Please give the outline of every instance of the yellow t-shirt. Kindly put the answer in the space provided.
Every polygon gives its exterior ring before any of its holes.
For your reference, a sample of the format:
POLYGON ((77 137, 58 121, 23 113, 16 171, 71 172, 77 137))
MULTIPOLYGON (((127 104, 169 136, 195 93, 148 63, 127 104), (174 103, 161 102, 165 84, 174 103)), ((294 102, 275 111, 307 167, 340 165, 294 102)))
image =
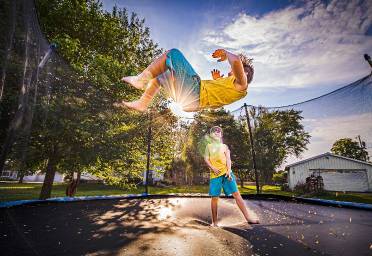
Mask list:
POLYGON ((247 95, 247 90, 239 91, 235 88, 234 82, 236 78, 233 76, 229 76, 225 78, 221 78, 214 80, 201 80, 200 97, 200 108, 218 108, 227 105, 236 101, 242 98, 247 95))
POLYGON ((227 172, 227 161, 226 156, 224 152, 226 147, 228 147, 224 144, 220 143, 221 144, 209 144, 207 145, 209 153, 209 160, 212 165, 213 166, 219 170, 220 170, 220 172, 217 176, 211 169, 210 174, 210 179, 214 178, 219 177, 226 174, 227 172))

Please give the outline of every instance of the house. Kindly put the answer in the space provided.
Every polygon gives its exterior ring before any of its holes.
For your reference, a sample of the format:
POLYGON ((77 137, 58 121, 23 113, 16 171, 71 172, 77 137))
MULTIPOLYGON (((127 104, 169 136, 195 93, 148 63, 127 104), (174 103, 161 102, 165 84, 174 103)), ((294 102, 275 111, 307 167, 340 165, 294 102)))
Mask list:
MULTIPOLYGON (((46 173, 39 171, 32 175, 28 175, 24 176, 23 181, 26 182, 43 182, 45 178, 45 174, 46 173)), ((91 183, 100 181, 101 180, 97 177, 91 174, 87 173, 82 173, 80 178, 81 182, 86 182, 91 183)), ((1 173, 0 177, 2 178, 6 178, 10 180, 18 180, 18 172, 16 171, 11 171, 5 170, 1 173)), ((64 182, 65 176, 67 175, 57 172, 56 171, 54 178, 54 182, 64 182)), ((76 174, 75 177, 76 179, 76 174)))
MULTIPOLYGON (((26 182, 43 182, 45 178, 45 173, 43 173, 39 171, 40 172, 34 173, 36 174, 24 176, 23 181, 26 182)), ((64 179, 65 175, 58 172, 56 172, 54 177, 54 181, 52 182, 56 182, 59 183, 64 181, 64 179)))
MULTIPOLYGON (((155 170, 149 170, 149 184, 151 184, 155 182, 163 181, 164 179, 164 171, 162 167, 157 167, 157 169, 155 170)), ((143 184, 146 184, 146 171, 144 171, 143 174, 143 184)))
MULTIPOLYGON (((28 175, 24 176, 23 181, 26 182, 43 182, 45 177, 45 173, 39 171, 32 175, 28 175)), ((0 177, 2 178, 6 178, 10 180, 18 180, 18 171, 15 171, 5 170, 1 173, 0 177)), ((62 182, 64 181, 64 177, 65 175, 58 172, 55 173, 54 182, 62 182)))
POLYGON ((285 169, 288 173, 287 177, 289 188, 293 190, 297 184, 305 183, 307 177, 314 173, 315 176, 322 175, 325 190, 332 191, 372 192, 372 163, 349 158, 333 154, 328 152, 323 154, 312 157, 286 166, 285 169))

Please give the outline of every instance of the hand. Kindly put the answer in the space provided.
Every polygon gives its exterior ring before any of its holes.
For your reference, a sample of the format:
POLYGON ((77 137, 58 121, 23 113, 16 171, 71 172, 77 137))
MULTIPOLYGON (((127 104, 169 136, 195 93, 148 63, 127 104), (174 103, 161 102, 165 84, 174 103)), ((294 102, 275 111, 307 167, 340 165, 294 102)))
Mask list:
POLYGON ((225 50, 223 49, 217 49, 217 51, 216 49, 212 55, 213 58, 220 58, 216 61, 220 62, 225 61, 227 59, 227 55, 225 50))
POLYGON ((211 72, 213 80, 215 80, 219 78, 222 78, 224 75, 221 76, 220 71, 216 69, 213 69, 211 72))
POLYGON ((228 171, 225 175, 225 177, 227 177, 230 182, 232 180, 231 171, 228 171))
POLYGON ((220 171, 219 169, 215 168, 213 168, 213 173, 214 171, 215 175, 219 175, 220 171))

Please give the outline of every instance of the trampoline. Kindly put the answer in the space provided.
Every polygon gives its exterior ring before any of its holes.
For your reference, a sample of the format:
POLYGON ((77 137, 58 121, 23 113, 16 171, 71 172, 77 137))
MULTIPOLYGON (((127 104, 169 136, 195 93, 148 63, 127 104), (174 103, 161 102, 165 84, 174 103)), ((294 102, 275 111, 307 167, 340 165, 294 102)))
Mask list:
MULTIPOLYGON (((261 197, 245 198, 246 205, 259 216, 261 224, 248 226, 232 198, 220 198, 218 210, 220 227, 211 227, 210 197, 165 195, 161 196, 140 196, 128 198, 109 197, 105 200, 53 201, 36 202, 5 208, 0 204, 0 251, 2 256, 29 255, 166 255, 225 255, 302 255, 372 255, 372 211, 342 207, 305 203, 311 200, 267 200, 261 197)), ((33 163, 49 163, 45 168, 49 175, 49 186, 41 198, 49 198, 55 172, 52 167, 61 164, 74 177, 75 168, 78 164, 110 180, 114 178, 125 183, 142 176, 147 156, 146 169, 150 170, 151 145, 171 149, 189 144, 173 135, 179 133, 189 139, 198 138, 189 136, 194 131, 190 120, 211 124, 219 114, 208 116, 203 114, 196 118, 181 117, 178 124, 172 120, 176 117, 168 111, 160 111, 155 116, 136 115, 118 111, 112 104, 120 97, 135 97, 135 93, 109 76, 97 77, 103 60, 95 48, 78 70, 56 52, 56 44, 47 40, 41 29, 34 1, 25 0, 1 1, 0 13, 5 17, 0 22, 4 37, 0 42, 2 70, 0 96, 3 115, 1 132, 2 148, 0 159, 0 170, 11 169, 33 163), (163 145, 164 141, 178 142, 167 147, 163 145), (147 141, 147 151, 143 144, 147 141), (168 122, 172 124, 164 128, 168 122)), ((364 140, 364 148, 370 150, 372 141, 372 75, 370 74, 340 88, 315 98, 291 105, 264 108, 245 104, 223 116, 237 125, 234 129, 243 128, 251 123, 248 113, 258 121, 264 113, 280 113, 277 111, 295 111, 301 114, 302 126, 312 137, 304 157, 313 156, 330 147, 338 138, 358 136, 364 140)), ((248 133, 240 132, 241 137, 230 136, 230 141, 240 143, 250 147, 254 143, 245 143, 248 133)), ((167 155, 152 154, 154 162, 189 150, 175 152, 167 151, 167 155)), ((258 164, 266 162, 264 152, 269 152, 263 142, 257 153, 261 152, 258 164)), ((131 59, 126 57, 129 61, 124 66, 127 74, 136 72, 131 59)), ((201 155, 196 146, 187 158, 201 155)), ((267 130, 261 130, 261 139, 269 138, 267 130)), ((115 69, 118 77, 122 71, 119 66, 115 69)), ((119 60, 113 59, 112 63, 104 62, 113 66, 119 60)))
POLYGON ((220 198, 219 211, 220 228, 210 227, 210 199, 201 197, 156 197, 84 201, 60 203, 54 202, 26 205, 1 209, 0 213, 0 231, 2 255, 356 255, 371 255, 372 211, 350 209, 275 200, 245 200, 247 206, 259 216, 261 224, 251 226, 245 223, 242 215, 231 198, 220 198))

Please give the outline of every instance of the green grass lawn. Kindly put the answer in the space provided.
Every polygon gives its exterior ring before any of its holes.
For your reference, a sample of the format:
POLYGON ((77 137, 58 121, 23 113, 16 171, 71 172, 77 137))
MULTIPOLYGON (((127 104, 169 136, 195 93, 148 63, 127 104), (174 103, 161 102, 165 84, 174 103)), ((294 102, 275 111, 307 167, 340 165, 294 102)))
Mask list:
MULTIPOLYGON (((42 184, 40 183, 26 183, 22 184, 14 183, 0 183, 0 201, 10 201, 17 200, 34 199, 38 199, 42 184)), ((128 191, 130 190, 125 190, 112 186, 101 184, 80 184, 77 191, 76 196, 85 196, 108 195, 115 195, 135 193, 142 193, 139 188, 136 190, 128 191)), ((67 185, 58 183, 53 185, 52 193, 52 197, 61 197, 65 196, 65 190, 67 185)))
MULTIPOLYGON (((32 199, 38 199, 42 184, 40 183, 26 183, 22 184, 14 183, 0 183, 0 201, 8 201, 32 199)), ((110 195, 133 194, 139 194, 144 193, 145 189, 142 185, 134 189, 123 189, 113 186, 106 185, 102 184, 79 184, 77 191, 76 196, 87 196, 110 195)), ((208 186, 180 186, 165 188, 155 187, 149 186, 149 194, 158 194, 181 193, 208 193, 208 186)), ((65 190, 67 185, 58 183, 53 185, 52 193, 52 197, 61 197, 65 196, 65 190)))
MULTIPOLYGON (((288 191, 281 191, 280 186, 264 185, 262 190, 263 194, 274 194, 287 196, 291 196, 296 195, 294 192, 288 191)), ((242 188, 241 186, 238 186, 241 193, 242 194, 256 194, 256 186, 251 185, 247 185, 242 188)))
MULTIPOLYGON (((0 184, 0 202, 9 201, 31 199, 38 199, 39 194, 42 184, 38 183, 27 183, 21 184, 4 182, 0 184)), ((134 194, 140 194, 144 192, 144 186, 139 186, 135 189, 122 189, 117 187, 101 184, 80 184, 78 188, 76 196, 86 196, 109 195, 134 194)), ((326 192, 320 195, 305 195, 305 197, 310 197, 334 200, 367 203, 372 204, 372 193, 346 193, 326 192)), ((193 186, 175 186, 166 188, 154 187, 149 186, 149 193, 152 194, 187 193, 208 193, 208 185, 197 185, 193 186)), ((279 186, 275 186, 265 185, 263 188, 263 193, 268 194, 273 194, 289 196, 300 196, 300 195, 290 191, 281 191, 279 186)), ((65 192, 66 184, 53 184, 52 197, 61 197, 65 196, 65 192)), ((256 194, 256 186, 246 186, 242 188, 239 185, 239 189, 242 194, 256 194)))
POLYGON ((324 199, 340 201, 363 203, 372 204, 372 193, 357 193, 345 192, 347 193, 339 192, 325 192, 320 195, 305 195, 304 197, 320 198, 324 199))

